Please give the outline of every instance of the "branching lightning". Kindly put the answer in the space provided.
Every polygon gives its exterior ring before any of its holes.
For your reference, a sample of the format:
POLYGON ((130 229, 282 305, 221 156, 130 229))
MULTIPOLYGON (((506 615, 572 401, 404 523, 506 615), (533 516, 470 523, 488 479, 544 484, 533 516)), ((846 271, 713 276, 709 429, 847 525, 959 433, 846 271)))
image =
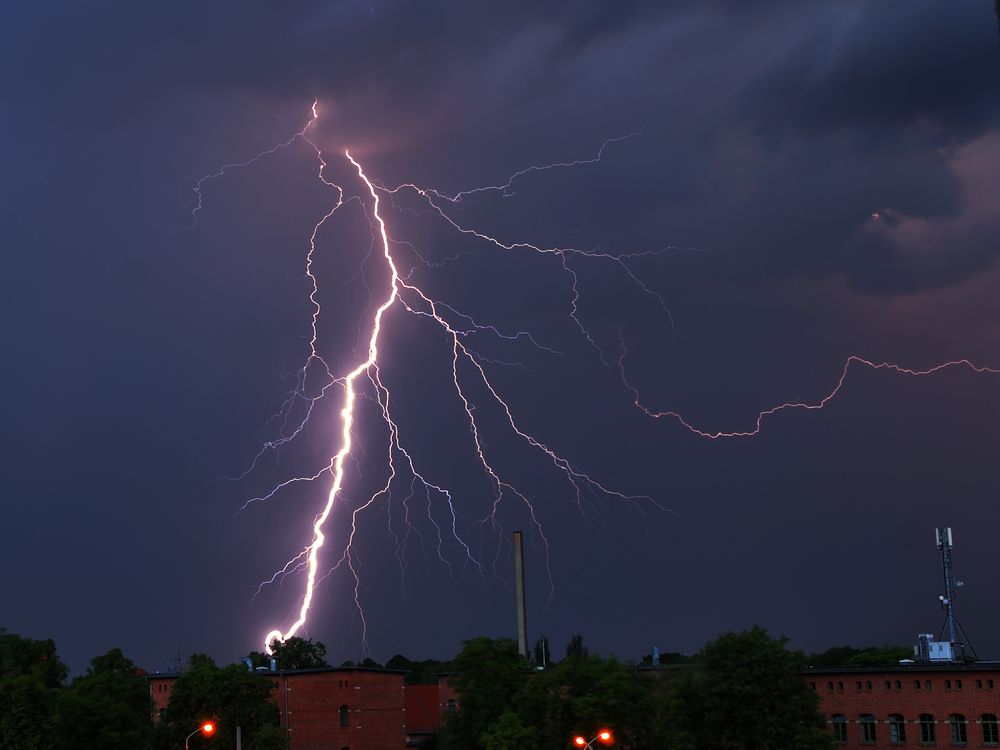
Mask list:
MULTIPOLYGON (((545 459, 569 486, 578 510, 589 520, 595 513, 595 497, 666 509, 651 496, 628 494, 580 469, 548 443, 529 431, 487 373, 486 364, 525 366, 480 355, 469 343, 477 336, 490 336, 506 342, 523 341, 550 357, 563 354, 527 330, 510 330, 496 323, 485 322, 426 292, 414 279, 414 269, 402 270, 392 249, 405 247, 430 270, 461 257, 462 252, 440 261, 428 261, 412 243, 392 238, 383 213, 383 198, 395 206, 395 199, 405 193, 426 205, 425 211, 441 220, 447 229, 506 253, 527 252, 554 259, 567 279, 567 315, 603 364, 611 366, 605 350, 580 317, 580 283, 573 262, 587 261, 614 265, 639 292, 656 303, 672 333, 678 329, 664 296, 641 279, 630 261, 693 248, 664 247, 628 252, 543 246, 522 240, 505 240, 458 221, 450 210, 473 195, 492 192, 508 198, 516 181, 549 170, 596 164, 609 147, 640 134, 634 133, 606 140, 592 158, 530 166, 514 172, 504 183, 450 193, 409 183, 388 187, 369 177, 361 163, 346 149, 343 154, 365 189, 349 198, 342 187, 326 178, 327 156, 311 134, 320 115, 314 101, 310 120, 291 138, 242 162, 227 164, 196 182, 191 227, 196 227, 206 184, 302 141, 314 152, 318 181, 336 197, 309 233, 305 261, 311 309, 308 354, 295 376, 295 386, 273 419, 280 423, 279 437, 265 441, 239 479, 249 476, 264 455, 275 452, 301 435, 319 402, 332 390, 343 395, 338 418, 339 446, 328 462, 313 473, 286 478, 261 495, 247 500, 242 509, 274 497, 290 486, 330 477, 325 502, 313 520, 311 541, 258 587, 258 591, 294 573, 306 574, 296 617, 285 629, 274 629, 265 636, 265 649, 298 633, 306 626, 319 582, 333 571, 346 566, 354 582, 354 602, 361 619, 364 643, 367 627, 360 594, 361 582, 354 545, 360 516, 384 500, 401 570, 405 569, 406 548, 411 532, 424 536, 412 523, 421 489, 426 499, 426 516, 436 532, 438 557, 454 576, 453 567, 443 550, 446 535, 462 549, 470 566, 483 573, 487 568, 463 538, 455 491, 420 468, 404 440, 393 396, 380 371, 380 355, 387 314, 393 307, 432 324, 447 341, 450 351, 450 388, 462 410, 479 469, 492 487, 490 511, 476 522, 499 530, 497 513, 505 497, 523 505, 542 544, 548 568, 550 546, 531 498, 492 464, 470 385, 475 384, 497 410, 511 435, 545 459), (370 256, 378 254, 389 279, 383 290, 372 293, 370 328, 357 336, 368 340, 362 356, 345 374, 337 375, 319 352, 322 312, 318 298, 320 283, 314 269, 319 231, 345 204, 357 201, 372 227, 370 256), (355 459, 358 396, 372 400, 388 433, 387 479, 376 492, 353 508, 340 556, 325 573, 320 567, 329 519, 338 503, 343 503, 347 461, 355 459), (401 539, 392 528, 390 495, 403 492, 402 517, 406 530, 401 539), (445 509, 448 522, 440 525, 432 514, 434 503, 445 509), (317 393, 308 396, 306 381, 319 376, 322 381, 317 393)), ((714 439, 758 436, 767 418, 786 410, 821 410, 840 393, 851 369, 856 366, 914 376, 928 376, 947 368, 963 367, 981 374, 1000 374, 1000 370, 977 365, 963 358, 920 370, 850 355, 832 389, 815 402, 788 401, 759 412, 748 428, 730 431, 702 429, 677 411, 648 408, 624 367, 628 351, 621 336, 617 365, 623 387, 633 398, 635 407, 652 419, 673 419, 695 436, 714 439)))

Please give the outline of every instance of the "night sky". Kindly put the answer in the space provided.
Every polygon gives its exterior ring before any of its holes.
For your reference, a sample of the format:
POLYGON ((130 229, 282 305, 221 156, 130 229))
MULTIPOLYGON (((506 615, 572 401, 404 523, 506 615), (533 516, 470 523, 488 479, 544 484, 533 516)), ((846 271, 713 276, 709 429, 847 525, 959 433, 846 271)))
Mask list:
MULTIPOLYGON (((956 573, 966 583, 956 610, 980 656, 1000 656, 996 553, 999 519, 1000 377, 957 366, 923 378, 855 367, 823 411, 784 411, 765 419, 758 437, 711 440, 637 410, 617 368, 624 341, 626 375, 652 411, 674 410, 704 431, 751 431, 759 411, 789 400, 818 401, 833 389, 850 354, 922 370, 956 358, 1000 368, 1000 52, 995 5, 989 0, 495 3, 371 2, 6 3, 0 14, 0 130, 5 151, 0 189, 4 346, 0 625, 27 637, 52 638, 74 671, 115 645, 150 671, 197 650, 227 662, 260 647, 264 632, 291 623, 304 580, 295 575, 253 597, 258 585, 303 548, 330 484, 328 475, 237 511, 284 479, 323 468, 338 446, 340 391, 333 386, 297 440, 251 464, 263 445, 300 417, 303 400, 274 420, 307 357, 311 308, 304 268, 310 233, 337 195, 318 180, 315 154, 304 140, 204 184, 196 226, 191 226, 198 179, 288 140, 307 123, 314 98, 321 117, 310 132, 349 198, 364 190, 341 151, 347 147, 382 186, 413 182, 449 194, 504 182, 524 167, 593 159, 609 138, 599 162, 527 173, 500 190, 439 203, 455 221, 505 241, 576 250, 563 256, 499 248, 451 229, 409 190, 381 198, 399 269, 434 298, 505 333, 531 332, 510 341, 480 330, 464 338, 524 429, 610 489, 654 501, 576 493, 552 462, 515 436, 467 361, 460 367, 492 465, 532 501, 544 540, 519 499, 506 493, 493 524, 480 522, 495 500, 450 378, 451 342, 431 322, 395 306, 385 317, 379 363, 403 442, 428 478, 453 490, 457 530, 483 568, 466 559, 441 496, 412 489, 407 472, 359 520, 353 555, 367 627, 366 652, 350 574, 342 566, 319 585, 306 634, 328 644, 329 660, 451 657, 465 637, 514 635, 510 531, 526 531, 530 640, 547 633, 557 656, 576 631, 593 650, 637 659, 651 647, 690 653, 723 631, 760 624, 808 651, 839 644, 909 643, 942 625, 935 525, 954 527, 956 573)), ((373 312, 389 285, 362 203, 351 200, 317 234, 319 349, 337 375, 364 360, 373 312)), ((358 401, 354 451, 321 558, 324 573, 342 553, 351 513, 387 481, 388 434, 370 382, 358 401)), ((308 396, 322 385, 314 367, 305 381, 308 396)))

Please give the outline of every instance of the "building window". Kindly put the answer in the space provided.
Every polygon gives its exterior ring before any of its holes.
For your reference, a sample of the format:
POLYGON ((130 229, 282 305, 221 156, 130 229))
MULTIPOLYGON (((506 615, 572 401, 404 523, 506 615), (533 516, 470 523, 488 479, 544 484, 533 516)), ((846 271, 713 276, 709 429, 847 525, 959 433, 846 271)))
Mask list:
POLYGON ((870 681, 866 681, 866 685, 865 686, 866 690, 871 691, 873 687, 872 681, 868 680, 870 681))
POLYGON ((815 691, 816 689, 816 684, 815 682, 811 682, 810 684, 812 689, 815 691))
POLYGON ((901 682, 900 680, 896 680, 895 683, 895 688, 897 691, 901 690, 901 682))
POLYGON ((998 730, 998 725, 997 716, 993 714, 983 714, 980 719, 984 744, 996 744, 1000 743, 1000 730, 998 730))
POLYGON ((889 717, 889 727, 890 741, 895 744, 902 744, 906 742, 905 731, 905 721, 903 716, 899 714, 891 714, 889 717))
POLYGON ((926 691, 931 691, 932 687, 932 684, 930 680, 926 680, 924 686, 926 691))
POLYGON ((945 690, 951 690, 952 687, 951 680, 945 679, 944 684, 945 690))
POLYGON ((976 683, 976 688, 978 689, 982 689, 983 685, 982 680, 977 678, 976 683))
POLYGON ((350 711, 349 706, 345 705, 340 705, 339 711, 340 727, 348 727, 350 724, 350 711))
POLYGON ((455 699, 451 698, 447 702, 446 707, 447 711, 451 713, 457 711, 457 703, 455 699))
MULTIPOLYGON (((837 688, 839 692, 842 692, 844 687, 843 685, 843 681, 838 681, 837 684, 837 688)), ((991 689, 992 688, 992 684, 990 684, 991 689)))
POLYGON ((958 690, 962 690, 963 687, 962 680, 959 679, 955 681, 955 689, 958 690))
POLYGON ((935 743, 935 723, 933 715, 929 714, 920 714, 918 723, 920 728, 920 739, 921 743, 935 743))
POLYGON ((993 679, 988 679, 987 682, 987 688, 991 690, 994 688, 994 683, 993 679))
POLYGON ((864 744, 874 744, 876 741, 876 721, 874 716, 870 714, 865 714, 861 716, 859 721, 861 733, 861 742, 864 744))
POLYGON ((848 731, 847 726, 848 722, 846 716, 840 714, 836 714, 831 717, 830 723, 835 743, 846 743, 848 731))
POLYGON ((861 691, 862 689, 862 683, 859 679, 857 682, 856 680, 856 689, 857 691, 861 691))
POLYGON ((892 685, 890 680, 886 680, 885 683, 885 689, 890 692, 892 685))
POLYGON ((827 686, 828 691, 833 691, 833 683, 832 681, 828 681, 827 686))
POLYGON ((952 745, 966 745, 968 740, 967 733, 967 723, 963 714, 953 714, 949 716, 949 721, 952 745))

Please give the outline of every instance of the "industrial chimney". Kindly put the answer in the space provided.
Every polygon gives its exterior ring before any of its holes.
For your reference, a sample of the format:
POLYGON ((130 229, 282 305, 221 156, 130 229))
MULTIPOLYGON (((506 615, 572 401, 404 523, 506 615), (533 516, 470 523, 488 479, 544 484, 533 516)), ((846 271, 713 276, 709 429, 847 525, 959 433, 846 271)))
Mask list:
POLYGON ((527 640, 525 592, 525 585, 522 531, 513 531, 513 537, 515 572, 516 603, 517 613, 517 631, 518 651, 525 659, 529 658, 527 640))

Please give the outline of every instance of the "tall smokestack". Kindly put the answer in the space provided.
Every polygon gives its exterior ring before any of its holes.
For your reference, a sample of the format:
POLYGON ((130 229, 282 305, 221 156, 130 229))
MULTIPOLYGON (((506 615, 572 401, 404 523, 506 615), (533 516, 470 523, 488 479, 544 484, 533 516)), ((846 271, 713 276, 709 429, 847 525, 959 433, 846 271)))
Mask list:
POLYGON ((525 586, 523 555, 522 531, 514 531, 513 535, 517 615, 518 651, 524 658, 528 658, 528 652, 526 622, 525 586))

